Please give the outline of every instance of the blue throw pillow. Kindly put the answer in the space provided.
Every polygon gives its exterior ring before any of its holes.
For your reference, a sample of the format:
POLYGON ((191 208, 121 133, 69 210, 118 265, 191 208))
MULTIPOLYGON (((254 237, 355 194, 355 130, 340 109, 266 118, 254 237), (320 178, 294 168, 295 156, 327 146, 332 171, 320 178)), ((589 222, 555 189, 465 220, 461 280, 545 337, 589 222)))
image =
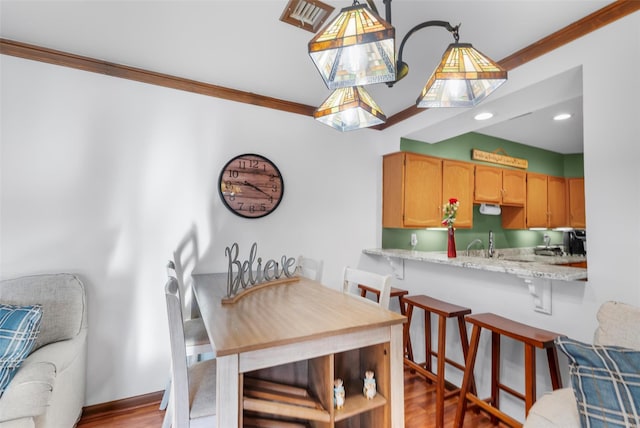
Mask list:
POLYGON ((620 347, 592 345, 583 343, 566 337, 558 337, 555 344, 568 356, 570 367, 571 383, 576 399, 582 427, 598 428, 603 427, 640 427, 640 351, 633 350, 620 347))
POLYGON ((0 396, 1 396, 25 358, 29 355, 35 343, 39 330, 42 314, 42 309, 41 305, 17 306, 0 304, 0 396))

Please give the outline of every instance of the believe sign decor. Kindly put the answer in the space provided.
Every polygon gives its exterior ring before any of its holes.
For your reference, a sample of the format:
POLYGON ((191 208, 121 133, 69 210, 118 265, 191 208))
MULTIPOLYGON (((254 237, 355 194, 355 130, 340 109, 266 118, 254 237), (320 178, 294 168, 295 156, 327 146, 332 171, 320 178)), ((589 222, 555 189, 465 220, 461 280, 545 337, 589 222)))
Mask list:
POLYGON ((236 242, 230 247, 226 247, 225 254, 228 259, 227 294, 221 303, 233 303, 246 292, 253 289, 257 285, 269 285, 297 281, 298 279, 295 275, 297 270, 295 258, 287 258, 287 256, 283 255, 280 263, 272 259, 267 260, 263 265, 263 259, 257 256, 257 243, 253 243, 250 252, 249 259, 242 261, 238 259, 239 251, 239 247, 236 242))

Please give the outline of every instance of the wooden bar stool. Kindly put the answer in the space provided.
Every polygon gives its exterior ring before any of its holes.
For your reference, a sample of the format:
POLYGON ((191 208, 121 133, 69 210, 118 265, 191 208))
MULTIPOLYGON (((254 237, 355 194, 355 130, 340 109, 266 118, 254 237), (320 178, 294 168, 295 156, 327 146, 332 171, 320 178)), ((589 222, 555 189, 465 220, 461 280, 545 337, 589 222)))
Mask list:
MULTIPOLYGON (((390 298, 398 297, 399 303, 400 311, 402 315, 406 315, 406 307, 405 305, 404 296, 408 295, 408 291, 400 288, 391 287, 390 298)), ((375 293, 377 301, 379 301, 380 294, 378 290, 359 283, 358 287, 361 291, 361 297, 365 297, 368 292, 375 293)), ((413 359, 413 353, 412 348, 410 342, 404 344, 405 354, 408 358, 413 359)))
MULTIPOLYGON (((452 390, 445 392, 445 362, 463 371, 466 367, 446 357, 446 324, 448 317, 457 319, 463 354, 466 361, 469 348, 465 320, 465 315, 470 314, 472 309, 452 304, 423 295, 404 297, 408 321, 405 326, 404 334, 406 343, 411 343, 409 330, 414 308, 424 309, 424 316, 425 350, 426 360, 424 364, 418 364, 411 358, 405 358, 405 365, 418 372, 429 380, 436 383, 436 427, 442 427, 444 423, 444 400, 458 394, 459 389, 452 385, 452 390), (438 352, 432 351, 431 334, 431 313, 438 315, 438 352), (437 364, 437 371, 433 372, 431 361, 432 356, 436 356, 437 364)), ((472 391, 476 391, 473 382, 470 387, 472 391)))
POLYGON ((553 390, 561 388, 562 384, 558 364, 557 351, 554 345, 554 340, 560 334, 525 325, 491 313, 466 316, 466 321, 473 325, 469 350, 455 418, 454 427, 461 428, 463 425, 467 402, 470 401, 489 413, 493 419, 497 418, 512 427, 521 427, 522 424, 499 410, 499 395, 500 389, 525 401, 525 416, 536 399, 536 348, 546 349, 551 381, 553 390), (523 394, 505 385, 500 382, 500 338, 501 334, 524 344, 525 382, 525 390, 523 394), (491 331, 492 360, 491 365, 491 398, 482 401, 471 389, 474 377, 473 372, 482 328, 491 331))

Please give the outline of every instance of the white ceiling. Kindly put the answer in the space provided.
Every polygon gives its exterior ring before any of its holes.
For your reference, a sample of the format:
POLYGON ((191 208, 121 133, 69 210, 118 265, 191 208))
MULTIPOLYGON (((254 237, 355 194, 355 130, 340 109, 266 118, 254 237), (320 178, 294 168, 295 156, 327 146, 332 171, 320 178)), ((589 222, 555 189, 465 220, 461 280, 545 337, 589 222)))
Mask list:
MULTIPOLYGON (((329 94, 307 53, 307 44, 314 34, 278 20, 288 0, 162 0, 9 1, 0 0, 0 37, 104 60, 318 107, 329 94)), ((396 50, 401 39, 414 25, 427 20, 445 20, 454 25, 460 23, 460 42, 472 42, 474 47, 495 60, 500 60, 550 34, 607 5, 612 1, 572 0, 507 0, 497 1, 475 0, 392 0, 392 23, 396 28, 396 50)), ((491 97, 462 117, 490 107, 498 112, 488 127, 480 132, 562 153, 582 153, 581 71, 574 71, 531 90, 540 100, 534 105, 522 105, 524 97, 512 96, 491 103, 491 97), (569 109, 575 113, 574 120, 563 123, 560 133, 546 119, 558 109, 569 109), (575 86, 576 76, 580 76, 579 91, 575 86), (545 119, 545 124, 536 121, 539 116, 545 119), (518 119, 506 120, 530 112, 518 119)), ((406 43, 403 58, 410 66, 410 74, 391 89, 382 83, 367 88, 388 117, 411 106, 447 46, 453 39, 447 31, 436 27, 419 30, 406 43)), ((451 129, 465 129, 458 114, 455 127, 445 121, 412 132, 408 137, 430 142, 439 141, 437 136, 451 137, 451 129)), ((353 2, 324 0, 338 11, 353 2)), ((375 0, 379 12, 384 17, 383 0, 375 0)))

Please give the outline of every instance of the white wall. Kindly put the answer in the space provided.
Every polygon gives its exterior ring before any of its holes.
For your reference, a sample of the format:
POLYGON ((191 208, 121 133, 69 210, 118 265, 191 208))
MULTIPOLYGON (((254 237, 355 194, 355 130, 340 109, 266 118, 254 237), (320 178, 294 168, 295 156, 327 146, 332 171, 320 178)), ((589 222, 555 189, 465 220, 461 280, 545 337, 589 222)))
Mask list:
MULTIPOLYGON (((325 281, 336 285, 343 266, 349 264, 386 272, 391 271, 385 261, 361 255, 361 249, 380 245, 380 154, 397 150, 400 138, 429 116, 428 111, 382 132, 367 130, 342 134, 305 117, 14 58, 2 56, 0 276, 4 278, 31 273, 61 271, 80 273, 88 288, 90 326, 87 406, 162 389, 168 376, 169 359, 163 295, 164 263, 179 240, 194 223, 199 233, 202 256, 199 271, 225 270, 224 248, 236 241, 244 252, 256 241, 261 257, 302 254, 325 259, 325 281), (226 211, 215 189, 220 169, 229 158, 243 152, 260 152, 275 161, 283 173, 286 187, 284 201, 274 214, 259 220, 244 220, 226 211)), ((511 72, 509 84, 513 91, 576 66, 583 65, 584 95, 586 200, 589 237, 589 283, 553 283, 553 316, 535 313, 525 285, 515 277, 414 263, 406 265, 405 280, 394 285, 473 307, 475 312, 490 311, 589 341, 595 324, 594 314, 601 302, 610 298, 640 305, 640 234, 637 218, 640 200, 637 137, 640 133, 637 103, 640 95, 635 73, 640 67, 639 12, 511 72), (614 79, 605 76, 603 67, 613 63, 617 69, 614 79), (624 55, 612 55, 613 47, 624 47, 624 55)), ((507 377, 521 383, 519 360, 515 351, 505 369, 507 377)))
POLYGON ((65 271, 79 273, 87 286, 89 306, 89 360, 86 405, 162 390, 169 375, 168 340, 163 292, 166 261, 182 236, 195 224, 199 236, 202 259, 199 271, 226 271, 224 248, 238 241, 242 257, 247 257, 251 243, 257 242, 259 255, 266 259, 303 254, 325 260, 325 282, 337 285, 344 264, 357 265, 361 249, 377 245, 380 223, 378 219, 381 133, 372 130, 344 135, 305 117, 10 57, 2 55, 2 113, 1 274, 3 278, 32 273, 65 271), (285 197, 277 210, 266 218, 249 220, 235 216, 224 207, 218 195, 217 182, 220 169, 232 156, 248 152, 260 153, 275 161, 285 180, 285 197))

